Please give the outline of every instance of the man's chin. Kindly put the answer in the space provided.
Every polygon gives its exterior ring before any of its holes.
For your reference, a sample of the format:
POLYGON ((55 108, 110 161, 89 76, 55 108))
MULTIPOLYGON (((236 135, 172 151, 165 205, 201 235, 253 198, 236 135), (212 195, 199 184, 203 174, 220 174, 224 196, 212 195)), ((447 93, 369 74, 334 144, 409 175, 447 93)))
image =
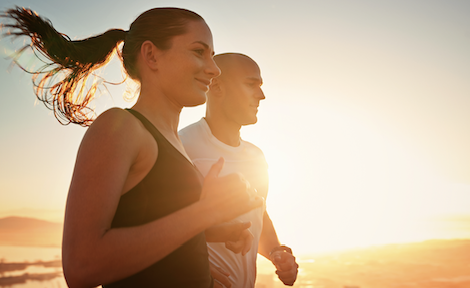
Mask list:
POLYGON ((257 122, 257 118, 253 119, 249 121, 246 121, 246 122, 242 124, 242 126, 246 126, 256 124, 257 122))

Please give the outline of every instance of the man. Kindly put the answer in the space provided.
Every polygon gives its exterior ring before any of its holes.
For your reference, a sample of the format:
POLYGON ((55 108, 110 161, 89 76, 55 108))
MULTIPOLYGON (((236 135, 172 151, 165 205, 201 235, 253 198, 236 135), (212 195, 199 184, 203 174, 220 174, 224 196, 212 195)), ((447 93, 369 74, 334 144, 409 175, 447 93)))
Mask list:
MULTIPOLYGON (((252 187, 256 189, 258 195, 266 198, 268 190, 268 181, 267 164, 261 150, 254 145, 240 138, 240 130, 243 126, 257 123, 257 113, 260 100, 266 99, 261 88, 262 80, 259 67, 252 59, 245 55, 233 53, 215 55, 214 59, 221 70, 221 75, 213 79, 207 94, 206 116, 199 121, 181 130, 179 134, 187 153, 202 174, 206 175, 213 163, 221 157, 225 158, 225 164, 220 176, 236 172, 241 173, 252 187)), ((229 247, 241 242, 208 243, 209 258, 213 269, 214 278, 227 287, 238 288, 254 287, 256 275, 256 258, 258 253, 272 261, 276 268, 276 273, 284 284, 292 286, 296 279, 298 270, 298 266, 290 248, 281 246, 272 223, 264 206, 239 217, 235 221, 251 222, 250 231, 254 240, 250 250, 238 247, 243 253, 234 254, 236 247, 229 247)))

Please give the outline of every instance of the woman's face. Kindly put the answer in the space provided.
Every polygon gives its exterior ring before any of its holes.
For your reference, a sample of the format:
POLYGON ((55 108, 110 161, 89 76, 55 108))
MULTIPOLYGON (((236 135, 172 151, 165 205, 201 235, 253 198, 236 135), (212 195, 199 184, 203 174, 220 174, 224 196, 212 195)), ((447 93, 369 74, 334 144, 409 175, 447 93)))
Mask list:
POLYGON ((217 77, 221 72, 213 60, 214 51, 211 31, 204 21, 190 21, 187 25, 187 31, 185 34, 176 36, 171 40, 171 48, 162 52, 159 58, 158 69, 158 84, 161 91, 169 100, 174 102, 178 107, 195 106, 205 103, 206 99, 206 93, 212 78, 217 77))

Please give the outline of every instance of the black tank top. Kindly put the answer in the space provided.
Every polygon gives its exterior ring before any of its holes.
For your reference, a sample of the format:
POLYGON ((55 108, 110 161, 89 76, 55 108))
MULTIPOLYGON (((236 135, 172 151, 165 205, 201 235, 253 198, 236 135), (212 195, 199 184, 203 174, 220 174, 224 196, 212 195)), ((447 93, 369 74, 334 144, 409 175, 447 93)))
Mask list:
MULTIPOLYGON (((133 110, 127 110, 139 119, 156 140, 158 147, 158 157, 153 167, 143 180, 125 194, 121 196, 118 207, 112 222, 112 228, 135 226, 141 225, 163 217, 183 208, 199 200, 200 194, 202 189, 203 177, 200 173, 143 115, 133 110)), ((213 286, 209 268, 208 255, 204 232, 202 232, 186 242, 179 248, 161 260, 140 272, 122 280, 102 286, 106 288, 127 287, 195 287, 208 288, 213 286)))

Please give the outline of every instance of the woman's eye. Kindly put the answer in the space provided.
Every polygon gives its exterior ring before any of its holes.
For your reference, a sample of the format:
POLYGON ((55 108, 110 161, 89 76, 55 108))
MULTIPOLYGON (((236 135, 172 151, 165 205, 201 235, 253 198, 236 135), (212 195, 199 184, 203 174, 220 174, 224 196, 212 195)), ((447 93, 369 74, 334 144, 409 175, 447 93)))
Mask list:
POLYGON ((193 51, 197 52, 196 53, 202 56, 204 54, 204 50, 200 49, 198 49, 193 51))

